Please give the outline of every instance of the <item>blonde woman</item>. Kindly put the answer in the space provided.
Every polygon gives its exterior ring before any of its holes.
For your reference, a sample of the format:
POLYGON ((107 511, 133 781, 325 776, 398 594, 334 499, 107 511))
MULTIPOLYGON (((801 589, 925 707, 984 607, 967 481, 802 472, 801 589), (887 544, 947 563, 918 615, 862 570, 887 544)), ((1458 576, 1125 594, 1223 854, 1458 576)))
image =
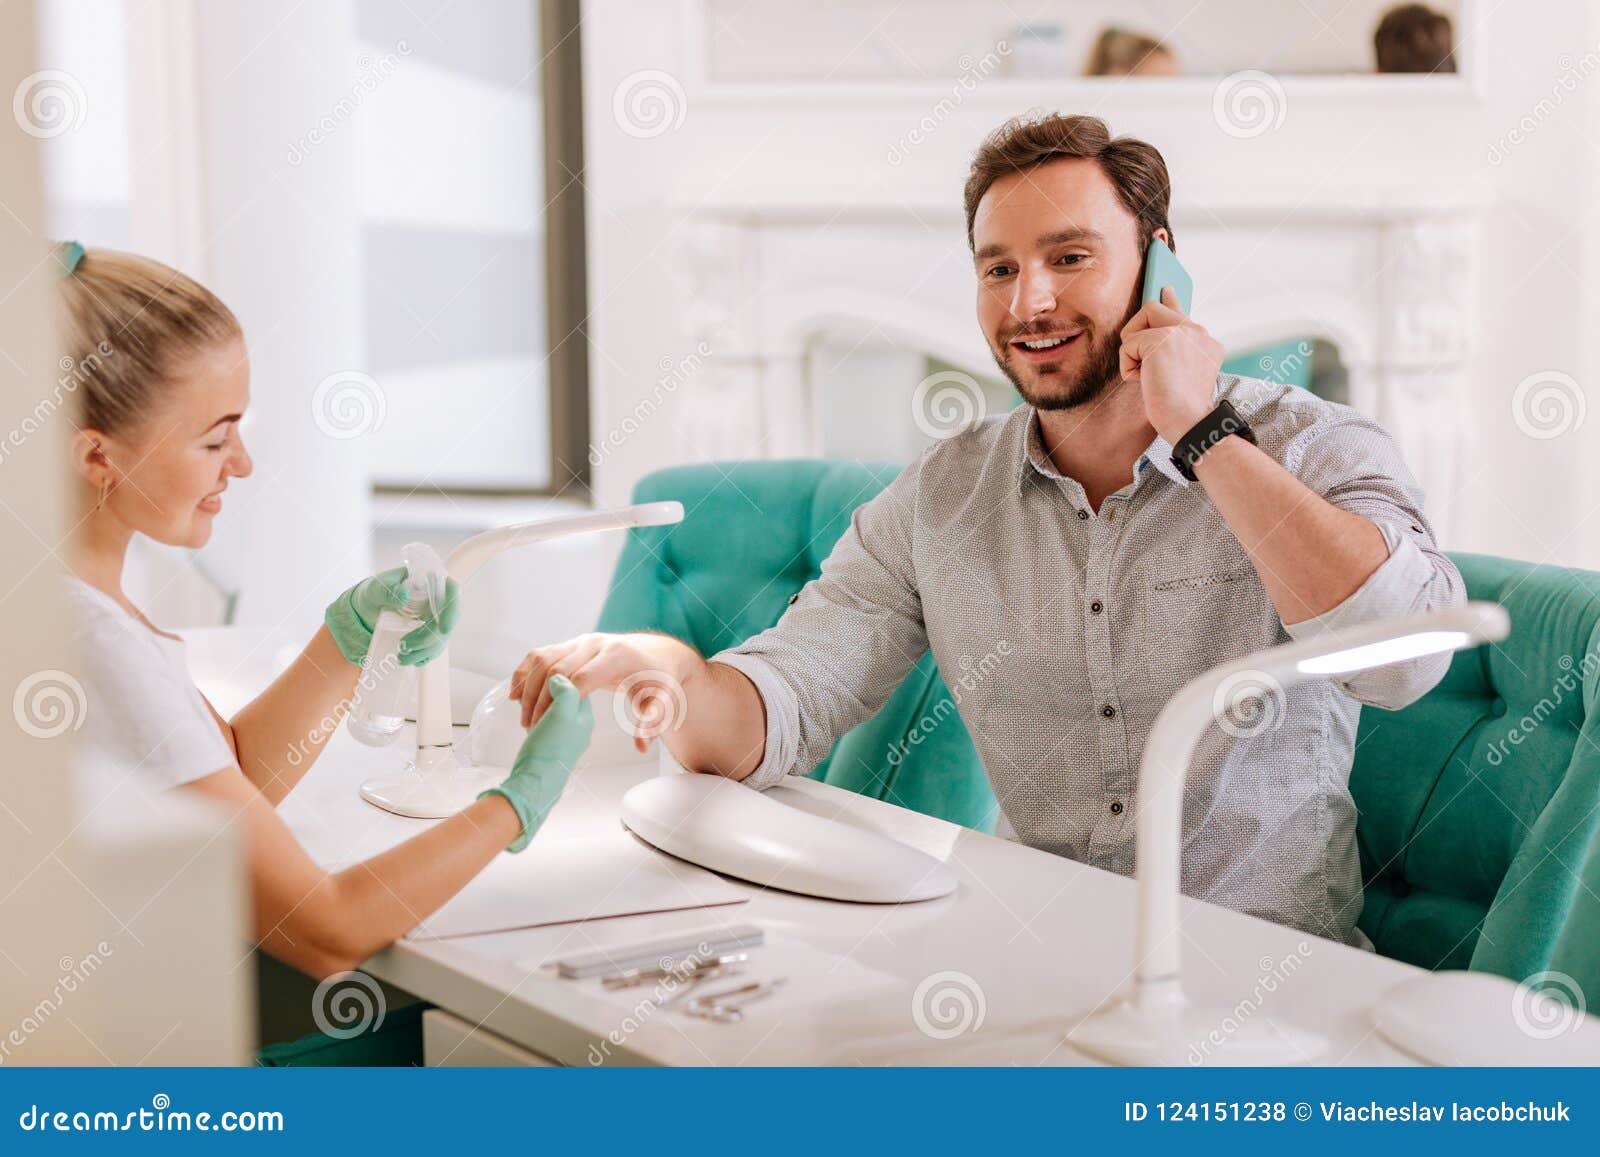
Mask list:
POLYGON ((1083 75, 1094 77, 1172 77, 1178 74, 1177 61, 1171 50, 1159 40, 1144 34, 1111 26, 1103 30, 1094 42, 1083 75))
MULTIPOLYGON (((506 781, 459 813, 382 854, 338 872, 326 872, 309 858, 274 809, 310 768, 327 737, 324 718, 339 718, 349 704, 378 612, 404 602, 398 569, 364 579, 340 595, 299 657, 259 696, 228 720, 216 712, 188 676, 182 640, 152 624, 121 590, 125 553, 134 534, 187 549, 203 547, 223 509, 230 481, 253 472, 239 427, 250 401, 249 361, 239 324, 221 300, 192 280, 153 260, 69 243, 59 247, 62 329, 68 352, 78 366, 71 457, 77 492, 66 595, 80 646, 88 708, 77 763, 85 810, 114 810, 153 792, 180 790, 216 800, 230 809, 247 842, 254 935, 261 949, 318 979, 353 968, 439 908, 502 850, 521 851, 553 807, 592 731, 592 715, 571 684, 557 691, 558 709, 530 732, 506 781)), ((405 636, 400 662, 424 664, 441 651, 456 619, 459 595, 452 581, 444 609, 405 636)))

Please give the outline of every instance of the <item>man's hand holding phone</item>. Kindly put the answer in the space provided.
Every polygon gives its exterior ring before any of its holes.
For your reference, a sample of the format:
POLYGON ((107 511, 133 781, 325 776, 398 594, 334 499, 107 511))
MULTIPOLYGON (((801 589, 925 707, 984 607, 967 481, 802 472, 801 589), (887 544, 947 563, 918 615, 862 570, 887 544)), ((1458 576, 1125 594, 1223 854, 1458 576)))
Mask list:
POLYGON ((1162 439, 1173 444, 1212 410, 1216 379, 1225 354, 1222 345, 1185 313, 1175 283, 1187 294, 1189 280, 1166 245, 1158 238, 1152 239, 1147 258, 1146 302, 1121 331, 1120 372, 1124 381, 1139 384, 1147 417, 1162 439), (1153 297, 1159 286, 1159 300, 1153 297))

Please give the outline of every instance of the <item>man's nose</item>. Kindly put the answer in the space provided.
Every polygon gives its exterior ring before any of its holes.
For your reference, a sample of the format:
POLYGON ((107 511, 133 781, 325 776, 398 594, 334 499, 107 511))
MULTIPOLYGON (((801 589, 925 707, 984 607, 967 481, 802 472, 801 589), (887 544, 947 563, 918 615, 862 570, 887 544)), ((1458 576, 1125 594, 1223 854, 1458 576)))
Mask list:
POLYGON ((1052 279, 1044 271, 1021 271, 1016 279, 1015 290, 1010 312, 1018 323, 1026 324, 1040 314, 1052 312, 1055 307, 1055 287, 1052 279))

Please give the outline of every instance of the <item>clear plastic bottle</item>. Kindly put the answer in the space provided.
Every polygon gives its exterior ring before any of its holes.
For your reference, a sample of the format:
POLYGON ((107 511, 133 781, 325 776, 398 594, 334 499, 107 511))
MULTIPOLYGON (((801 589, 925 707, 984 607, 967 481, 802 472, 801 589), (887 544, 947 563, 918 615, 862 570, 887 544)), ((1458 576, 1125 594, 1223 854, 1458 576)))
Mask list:
POLYGON ((347 729, 356 740, 370 747, 388 745, 404 726, 406 714, 415 702, 416 668, 399 663, 398 649, 401 639, 422 622, 422 609, 427 608, 437 617, 443 605, 446 585, 445 567, 437 552, 424 543, 410 543, 401 551, 407 570, 405 585, 410 597, 406 611, 384 610, 378 618, 346 720, 347 729))

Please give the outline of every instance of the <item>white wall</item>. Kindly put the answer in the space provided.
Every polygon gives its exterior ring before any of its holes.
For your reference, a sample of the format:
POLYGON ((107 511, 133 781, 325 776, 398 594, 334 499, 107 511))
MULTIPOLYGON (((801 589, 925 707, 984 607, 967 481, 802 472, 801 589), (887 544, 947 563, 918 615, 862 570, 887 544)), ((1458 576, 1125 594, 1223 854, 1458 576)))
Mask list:
POLYGON ((291 624, 313 630, 331 598, 370 569, 366 447, 360 438, 340 438, 317 390, 326 379, 363 373, 359 141, 353 133, 334 131, 296 163, 290 148, 347 98, 355 48, 353 15, 348 1, 303 5, 273 0, 245 5, 205 5, 199 17, 200 86, 206 102, 200 148, 206 209, 205 281, 238 315, 250 345, 253 402, 242 431, 258 465, 253 477, 233 483, 205 558, 225 587, 242 591, 236 622, 257 626, 291 624))
MULTIPOLYGON (((220 809, 187 800, 156 801, 139 817, 104 809, 96 818, 69 766, 78 732, 101 708, 87 692, 59 588, 73 515, 68 502, 65 412, 40 405, 61 400, 60 350, 50 324, 59 273, 46 248, 39 139, 9 126, 0 139, 0 296, 0 428, 7 432, 0 475, 0 608, 8 627, 0 653, 0 696, 13 715, 0 728, 0 1064, 234 1064, 248 1060, 250 975, 237 968, 247 909, 237 843, 220 809)), ((6 92, 53 90, 64 125, 95 114, 94 87, 75 85, 47 71, 60 66, 36 55, 32 0, 18 0, 6 7, 6 35, 0 38, 0 85, 6 92)), ((33 122, 49 141, 51 120, 33 122)))
MULTIPOLYGON (((1483 447, 1482 459, 1464 464, 1463 516, 1451 547, 1600 568, 1600 522, 1587 518, 1599 416, 1563 436, 1542 441, 1521 433, 1511 417, 1512 392, 1528 374, 1558 369, 1592 390, 1600 372, 1592 347, 1594 291, 1580 277, 1596 254, 1594 137, 1600 136, 1600 71, 1541 114, 1535 105, 1559 86, 1561 72, 1600 52, 1600 16, 1579 0, 1541 4, 1538 20, 1512 5, 1469 4, 1458 24, 1464 58, 1483 62, 1472 82, 1405 78, 1285 81, 1286 116, 1279 130, 1240 140, 1218 131, 1210 81, 1127 83, 986 81, 940 118, 936 130, 893 166, 886 155, 951 89, 951 83, 818 85, 798 111, 786 106, 781 119, 757 85, 719 91, 698 82, 701 53, 688 4, 590 4, 584 26, 590 217, 593 432, 597 439, 624 421, 652 392, 663 359, 677 360, 694 348, 681 276, 682 225, 696 206, 746 203, 926 205, 958 202, 967 159, 982 136, 1003 118, 1037 105, 1103 115, 1116 131, 1141 135, 1162 148, 1173 174, 1175 198, 1216 198, 1293 179, 1337 187, 1376 173, 1390 190, 1447 190, 1484 198, 1490 206, 1482 242, 1479 321, 1470 390, 1462 400, 1483 447), (647 69, 666 73, 683 94, 657 83, 682 122, 653 136, 626 131, 612 103, 620 85, 647 69), (1499 164, 1489 162, 1491 146, 1526 116, 1538 119, 1536 129, 1499 164)), ((602 500, 619 501, 643 472, 694 457, 675 427, 668 406, 641 424, 621 452, 607 454, 595 473, 602 500)))

